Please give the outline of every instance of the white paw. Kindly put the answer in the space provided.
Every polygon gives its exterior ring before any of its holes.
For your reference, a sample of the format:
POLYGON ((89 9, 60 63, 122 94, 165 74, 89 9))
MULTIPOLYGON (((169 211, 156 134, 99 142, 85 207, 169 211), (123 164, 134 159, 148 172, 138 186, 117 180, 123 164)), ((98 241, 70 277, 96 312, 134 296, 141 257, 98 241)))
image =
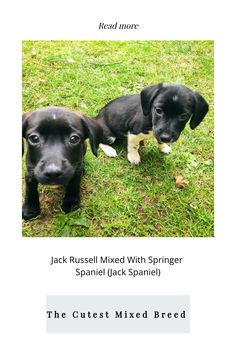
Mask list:
POLYGON ((161 152, 166 154, 170 153, 172 149, 171 148, 169 145, 165 144, 161 144, 160 146, 159 144, 159 148, 161 152))
POLYGON ((108 145, 102 144, 99 145, 103 152, 109 157, 116 157, 117 155, 117 153, 115 149, 108 145))
POLYGON ((127 157, 129 162, 132 164, 136 164, 136 165, 140 163, 141 160, 139 154, 137 153, 128 153, 127 157))

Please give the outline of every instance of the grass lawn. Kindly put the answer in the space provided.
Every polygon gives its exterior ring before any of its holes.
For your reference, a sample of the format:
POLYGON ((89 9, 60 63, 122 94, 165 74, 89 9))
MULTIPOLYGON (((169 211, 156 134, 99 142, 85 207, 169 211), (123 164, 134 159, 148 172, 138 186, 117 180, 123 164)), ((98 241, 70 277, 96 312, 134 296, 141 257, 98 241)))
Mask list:
MULTIPOLYGON (((148 140, 140 150, 141 162, 139 166, 132 166, 126 159, 126 141, 113 144, 119 153, 117 158, 109 158, 100 150, 99 157, 95 159, 89 147, 85 159, 86 173, 82 180, 81 209, 65 215, 60 208, 63 190, 40 185, 41 216, 30 222, 23 222, 23 236, 104 236, 121 237, 128 236, 177 237, 198 236, 202 237, 213 236, 214 187, 213 132, 214 45, 212 41, 23 41, 23 112, 50 105, 63 106, 75 110, 80 110, 89 116, 96 116, 98 112, 108 101, 123 95, 140 92, 143 87, 160 82, 176 82, 181 83, 196 91, 200 91, 211 107, 209 112, 199 127, 192 131, 188 124, 178 141, 172 145, 172 154, 162 155, 157 148, 154 140, 148 140), (183 190, 176 187, 174 177, 180 175, 190 182, 183 190)), ((23 178, 26 163, 23 158, 23 178)))

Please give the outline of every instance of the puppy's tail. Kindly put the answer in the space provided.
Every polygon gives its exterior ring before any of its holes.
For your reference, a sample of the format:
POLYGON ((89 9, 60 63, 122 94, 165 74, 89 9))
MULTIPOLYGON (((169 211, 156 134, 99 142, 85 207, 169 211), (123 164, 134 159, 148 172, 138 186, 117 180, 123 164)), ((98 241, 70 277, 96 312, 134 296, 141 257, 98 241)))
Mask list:
POLYGON ((99 113, 97 117, 94 118, 98 123, 102 130, 103 134, 102 133, 101 143, 106 145, 110 145, 113 144, 116 138, 116 135, 112 132, 107 123, 105 117, 105 109, 102 109, 99 113))

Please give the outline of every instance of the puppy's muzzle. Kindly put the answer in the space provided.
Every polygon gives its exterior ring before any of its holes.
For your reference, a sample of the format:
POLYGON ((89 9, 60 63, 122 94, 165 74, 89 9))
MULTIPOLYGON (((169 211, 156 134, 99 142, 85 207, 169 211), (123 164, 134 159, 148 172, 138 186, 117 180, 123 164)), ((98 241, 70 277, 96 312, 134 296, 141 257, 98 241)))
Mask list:
POLYGON ((41 183, 43 184, 56 185, 66 185, 68 182, 72 177, 75 171, 75 170, 66 160, 58 161, 49 161, 41 160, 37 165, 34 171, 35 178, 41 183))
POLYGON ((54 163, 52 163, 47 166, 46 167, 44 171, 44 176, 50 180, 57 180, 55 179, 60 178, 63 174, 62 168, 61 168, 54 163))
POLYGON ((167 133, 161 133, 158 137, 158 139, 157 137, 158 142, 163 143, 168 143, 173 141, 173 136, 171 134, 167 133))

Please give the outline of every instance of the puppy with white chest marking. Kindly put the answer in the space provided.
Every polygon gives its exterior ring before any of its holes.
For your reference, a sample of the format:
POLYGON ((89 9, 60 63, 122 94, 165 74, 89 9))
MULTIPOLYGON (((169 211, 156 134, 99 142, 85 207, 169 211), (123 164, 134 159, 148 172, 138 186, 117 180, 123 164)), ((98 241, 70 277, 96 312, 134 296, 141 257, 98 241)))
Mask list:
POLYGON ((178 84, 169 84, 159 83, 156 85, 150 86, 143 89, 140 94, 129 95, 118 98, 108 103, 105 107, 101 109, 97 118, 104 131, 102 141, 101 148, 108 156, 113 157, 117 156, 116 151, 109 145, 113 144, 116 138, 127 136, 128 140, 128 153, 127 157, 130 163, 135 164, 139 164, 140 160, 140 156, 138 152, 140 142, 148 137, 153 136, 157 139, 159 150, 164 153, 168 153, 172 150, 168 144, 177 141, 186 124, 189 120, 191 129, 195 129, 201 122, 207 113, 209 108, 208 103, 198 92, 194 92, 185 86, 178 84))
POLYGON ((72 210, 80 207, 80 183, 83 170, 83 158, 86 151, 85 139, 89 138, 92 151, 95 156, 97 156, 97 151, 102 134, 102 130, 97 122, 84 116, 80 113, 76 113, 70 110, 59 107, 47 107, 35 111, 24 114, 22 123, 23 135, 27 142, 27 147, 25 185, 25 196, 22 215, 25 220, 29 220, 34 218, 40 214, 40 207, 38 191, 38 183, 49 185, 63 185, 65 188, 65 195, 61 206, 63 211, 67 213, 72 210))

